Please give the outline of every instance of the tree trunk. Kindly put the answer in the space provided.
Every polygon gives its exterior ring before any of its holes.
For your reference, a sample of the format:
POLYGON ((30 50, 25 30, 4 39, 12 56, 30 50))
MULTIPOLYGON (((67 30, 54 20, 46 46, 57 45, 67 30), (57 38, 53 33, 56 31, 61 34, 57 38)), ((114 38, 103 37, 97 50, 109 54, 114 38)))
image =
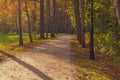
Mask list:
POLYGON ((94 32, 93 19, 93 0, 91 0, 91 24, 90 37, 90 54, 89 58, 90 60, 94 60, 95 59, 94 54, 94 32))
POLYGON ((53 24, 52 28, 51 37, 55 37, 56 24, 55 20, 56 18, 56 0, 53 0, 53 24))
POLYGON ((31 28, 30 19, 28 11, 27 2, 28 1, 24 0, 25 4, 26 16, 27 16, 28 24, 28 31, 29 37, 31 44, 33 42, 32 37, 31 28))
POLYGON ((74 10, 76 22, 77 30, 77 38, 79 41, 79 43, 83 42, 81 40, 81 22, 80 18, 79 5, 79 0, 73 0, 74 6, 74 10))
POLYGON ((16 22, 16 34, 19 34, 18 23, 18 19, 17 16, 15 20, 16 22))
POLYGON ((85 31, 84 20, 85 16, 84 13, 85 15, 84 6, 84 0, 81 0, 81 10, 82 8, 81 15, 81 30, 82 42, 82 47, 85 48, 85 31))
POLYGON ((22 32, 21 19, 21 4, 20 0, 18 0, 18 21, 19 33, 19 45, 23 45, 22 32))
POLYGON ((40 0, 40 38, 42 39, 46 38, 44 36, 44 0, 40 0))
POLYGON ((48 38, 48 36, 50 25, 50 0, 46 0, 46 5, 47 17, 48 18, 47 21, 46 34, 46 38, 48 38))
MULTIPOLYGON (((118 22, 118 23, 120 27, 120 1, 118 0, 114 0, 114 6, 116 15, 118 22)), ((115 29, 116 37, 116 42, 119 43, 119 27, 117 27, 116 25, 116 31, 115 29)))
POLYGON ((120 1, 118 0, 114 0, 114 5, 116 13, 116 14, 118 21, 119 27, 120 25, 120 1))
POLYGON ((34 8, 34 10, 32 12, 32 31, 35 37, 36 34, 36 30, 35 32, 36 26, 36 12, 35 14, 36 10, 36 1, 33 2, 34 8))

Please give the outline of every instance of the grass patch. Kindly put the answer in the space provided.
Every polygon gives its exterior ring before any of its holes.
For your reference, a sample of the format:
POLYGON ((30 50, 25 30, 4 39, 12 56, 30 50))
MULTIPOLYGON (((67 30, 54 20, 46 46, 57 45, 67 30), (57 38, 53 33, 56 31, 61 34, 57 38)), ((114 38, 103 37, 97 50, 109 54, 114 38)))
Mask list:
MULTIPOLYGON (((31 48, 34 48, 35 46, 39 46, 39 45, 48 41, 49 39, 50 41, 51 36, 50 38, 50 32, 48 35, 48 39, 44 39, 40 39, 39 35, 33 35, 33 43, 31 43, 29 42, 29 38, 28 34, 23 34, 23 39, 24 45, 22 46, 18 45, 19 41, 19 36, 16 34, 0 34, 0 51, 3 52, 1 51, 8 53, 12 55, 18 54, 22 51, 25 51, 31 48)), ((0 54, 0 61, 4 60, 5 56, 1 53, 0 54)), ((56 37, 59 37, 63 35, 64 34, 57 34, 56 37)), ((46 33, 45 36, 46 38, 46 33)))
POLYGON ((109 56, 102 54, 98 54, 96 51, 96 60, 94 61, 92 61, 88 59, 89 53, 90 52, 86 49, 81 48, 81 47, 77 41, 78 40, 74 39, 71 41, 71 48, 74 53, 73 55, 75 58, 75 63, 76 63, 79 74, 79 79, 82 80, 120 80, 120 73, 119 75, 120 71, 120 65, 116 64, 112 62, 109 56))
MULTIPOLYGON (((29 37, 28 34, 23 34, 23 38, 24 44, 23 46, 18 45, 19 41, 19 36, 16 34, 0 34, 0 51, 3 51, 8 53, 12 55, 14 55, 20 53, 22 51, 24 51, 30 48, 32 48, 36 46, 38 46, 43 43, 48 41, 50 39, 39 39, 39 35, 33 36, 33 39, 34 43, 30 43, 29 41, 29 37)), ((0 54, 0 61, 2 61, 4 55, 1 53, 0 54)))

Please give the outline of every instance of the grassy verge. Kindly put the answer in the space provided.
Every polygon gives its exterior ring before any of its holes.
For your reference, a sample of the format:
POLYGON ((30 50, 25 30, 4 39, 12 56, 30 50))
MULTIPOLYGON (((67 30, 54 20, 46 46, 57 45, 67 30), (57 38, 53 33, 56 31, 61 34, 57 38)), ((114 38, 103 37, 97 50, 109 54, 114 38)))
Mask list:
MULTIPOLYGON (((24 44, 25 45, 21 46, 18 45, 19 41, 18 43, 19 39, 18 35, 14 34, 0 34, 0 51, 2 51, 10 54, 13 55, 20 53, 22 51, 24 51, 28 49, 32 48, 36 46, 38 46, 43 43, 47 42, 49 39, 39 39, 39 35, 34 36, 33 39, 34 43, 30 43, 29 40, 28 34, 24 34, 23 37, 24 44)), ((5 57, 4 56, 1 52, 0 54, 0 61, 4 60, 5 57)))
MULTIPOLYGON (((25 51, 31 48, 34 48, 35 46, 39 46, 39 45, 48 41, 49 39, 50 41, 50 34, 48 35, 48 39, 39 39, 39 35, 33 36, 33 41, 35 42, 31 43, 30 44, 29 39, 28 34, 23 34, 23 38, 24 44, 23 46, 18 45, 19 41, 18 43, 19 39, 19 38, 17 34, 0 34, 0 61, 4 60, 6 57, 1 53, 4 52, 5 52, 12 55, 18 54, 23 51, 25 51)), ((59 36, 65 35, 60 33, 55 36, 57 37, 61 37, 59 36)), ((52 39, 54 39, 53 37, 52 39)))
POLYGON ((74 53, 75 60, 79 74, 79 79, 82 80, 120 80, 120 65, 116 64, 112 62, 109 56, 102 54, 98 54, 96 51, 96 60, 94 61, 92 61, 88 59, 89 53, 90 52, 86 49, 81 48, 81 47, 77 41, 75 40, 77 39, 73 39, 71 42, 71 48, 74 53))

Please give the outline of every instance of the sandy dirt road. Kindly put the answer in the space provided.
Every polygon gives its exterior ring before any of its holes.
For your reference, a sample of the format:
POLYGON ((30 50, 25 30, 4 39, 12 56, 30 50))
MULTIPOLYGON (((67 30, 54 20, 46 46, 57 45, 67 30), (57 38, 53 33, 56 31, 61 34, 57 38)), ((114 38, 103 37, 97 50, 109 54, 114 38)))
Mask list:
POLYGON ((70 50, 70 41, 72 37, 73 36, 68 35, 67 36, 63 36, 59 38, 57 38, 39 46, 34 48, 15 56, 9 55, 5 53, 3 53, 9 57, 7 60, 0 63, 0 80, 77 80, 77 74, 76 67, 72 60, 72 52, 70 50))

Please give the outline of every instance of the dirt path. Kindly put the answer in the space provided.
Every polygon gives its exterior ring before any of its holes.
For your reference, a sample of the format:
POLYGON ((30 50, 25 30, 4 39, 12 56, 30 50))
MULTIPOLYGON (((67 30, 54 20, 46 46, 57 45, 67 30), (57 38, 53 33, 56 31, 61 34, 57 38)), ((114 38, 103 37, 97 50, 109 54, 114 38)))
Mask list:
POLYGON ((3 53, 9 57, 9 59, 8 60, 1 63, 0 64, 0 80, 77 80, 76 72, 74 63, 72 62, 71 58, 71 54, 72 54, 70 50, 70 40, 72 36, 65 36, 52 40, 40 46, 30 50, 26 52, 24 52, 16 56, 9 55, 5 53, 3 53))

